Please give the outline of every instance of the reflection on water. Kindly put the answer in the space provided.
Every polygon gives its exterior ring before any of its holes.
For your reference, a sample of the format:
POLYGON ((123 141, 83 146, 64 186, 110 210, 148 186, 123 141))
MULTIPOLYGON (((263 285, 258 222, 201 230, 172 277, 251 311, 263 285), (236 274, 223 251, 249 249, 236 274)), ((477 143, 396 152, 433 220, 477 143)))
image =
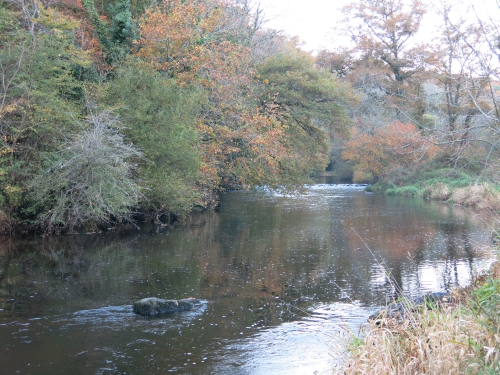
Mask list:
POLYGON ((163 374, 167 372, 182 374, 297 374, 328 373, 345 346, 345 328, 355 332, 373 310, 401 292, 414 296, 430 291, 441 291, 467 284, 475 272, 487 268, 491 262, 490 235, 479 218, 471 211, 423 200, 367 194, 362 186, 319 184, 308 187, 304 195, 282 196, 263 190, 257 193, 235 192, 224 195, 220 211, 192 215, 183 222, 162 230, 144 224, 140 229, 119 230, 99 236, 74 236, 63 239, 28 239, 16 242, 6 240, 0 244, 0 361, 5 373, 36 374, 70 373, 95 374, 163 374), (130 306, 133 301, 148 296, 171 298, 197 297, 206 300, 201 306, 189 312, 150 319, 134 316, 130 306), (399 287, 387 282, 388 272, 399 287))

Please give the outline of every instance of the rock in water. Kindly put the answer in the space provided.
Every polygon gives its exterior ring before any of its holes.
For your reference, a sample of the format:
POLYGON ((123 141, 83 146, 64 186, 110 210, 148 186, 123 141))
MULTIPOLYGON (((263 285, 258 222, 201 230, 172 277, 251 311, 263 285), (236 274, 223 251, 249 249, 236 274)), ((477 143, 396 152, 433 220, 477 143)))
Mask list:
POLYGON ((134 302, 133 307, 133 311, 138 314, 144 316, 152 316, 169 313, 174 313, 174 312, 191 310, 198 301, 192 298, 180 300, 167 300, 154 297, 148 297, 134 302))
POLYGON ((438 292, 436 293, 429 293, 421 297, 412 299, 405 299, 401 302, 395 302, 388 305, 385 309, 377 311, 368 318, 369 321, 374 321, 377 325, 381 324, 383 319, 394 319, 401 321, 412 316, 410 314, 420 307, 425 306, 428 308, 437 307, 451 306, 455 303, 455 299, 451 294, 447 293, 438 292))

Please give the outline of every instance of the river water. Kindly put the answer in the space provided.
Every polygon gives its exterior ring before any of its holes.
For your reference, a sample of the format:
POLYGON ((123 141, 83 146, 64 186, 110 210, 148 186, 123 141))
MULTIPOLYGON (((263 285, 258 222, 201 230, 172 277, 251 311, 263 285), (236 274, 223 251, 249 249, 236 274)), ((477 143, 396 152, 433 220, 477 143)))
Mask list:
POLYGON ((343 359, 350 334, 356 335, 369 314, 398 295, 419 296, 426 292, 445 291, 469 283, 474 274, 488 268, 494 256, 491 249, 492 237, 482 218, 473 211, 425 200, 369 194, 362 186, 333 184, 325 179, 300 195, 286 196, 263 190, 258 193, 237 191, 224 194, 219 211, 195 214, 171 227, 161 229, 148 225, 96 235, 75 235, 60 239, 31 238, 14 241, 4 239, 0 246, 0 374, 250 374, 259 375, 328 374, 343 359), (192 296, 203 299, 203 304, 191 311, 154 318, 143 318, 132 313, 131 305, 135 300, 150 296, 178 299, 192 296))

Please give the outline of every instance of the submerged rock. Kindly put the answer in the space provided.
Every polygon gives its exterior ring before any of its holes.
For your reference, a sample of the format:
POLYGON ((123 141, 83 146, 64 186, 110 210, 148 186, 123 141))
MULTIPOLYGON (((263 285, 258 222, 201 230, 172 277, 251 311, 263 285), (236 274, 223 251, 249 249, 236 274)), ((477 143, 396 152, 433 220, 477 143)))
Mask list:
POLYGON ((167 300, 154 297, 150 297, 148 298, 144 298, 133 303, 133 312, 143 316, 152 316, 177 312, 191 310, 195 305, 200 303, 200 301, 193 298, 184 299, 180 300, 167 300))

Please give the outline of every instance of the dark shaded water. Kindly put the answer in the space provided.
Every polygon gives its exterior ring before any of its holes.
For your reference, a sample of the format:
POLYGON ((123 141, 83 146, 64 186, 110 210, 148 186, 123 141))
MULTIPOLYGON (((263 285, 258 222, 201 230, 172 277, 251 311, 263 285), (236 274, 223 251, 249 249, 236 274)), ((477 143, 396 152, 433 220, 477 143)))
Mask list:
POLYGON ((356 332, 369 314, 397 293, 385 276, 388 269, 405 294, 415 296, 430 291, 443 291, 469 282, 473 274, 488 267, 493 257, 490 235, 481 219, 472 211, 428 201, 368 194, 360 186, 320 184, 309 187, 304 196, 284 196, 268 193, 233 192, 224 196, 220 211, 194 215, 173 227, 159 231, 149 226, 96 236, 74 236, 61 240, 38 239, 13 242, 5 240, 0 246, 0 374, 281 374, 327 374, 338 361, 346 342, 346 328, 356 332), (150 319, 134 316, 130 306, 133 301, 148 296, 177 299, 192 296, 204 299, 203 305, 189 312, 150 319))

